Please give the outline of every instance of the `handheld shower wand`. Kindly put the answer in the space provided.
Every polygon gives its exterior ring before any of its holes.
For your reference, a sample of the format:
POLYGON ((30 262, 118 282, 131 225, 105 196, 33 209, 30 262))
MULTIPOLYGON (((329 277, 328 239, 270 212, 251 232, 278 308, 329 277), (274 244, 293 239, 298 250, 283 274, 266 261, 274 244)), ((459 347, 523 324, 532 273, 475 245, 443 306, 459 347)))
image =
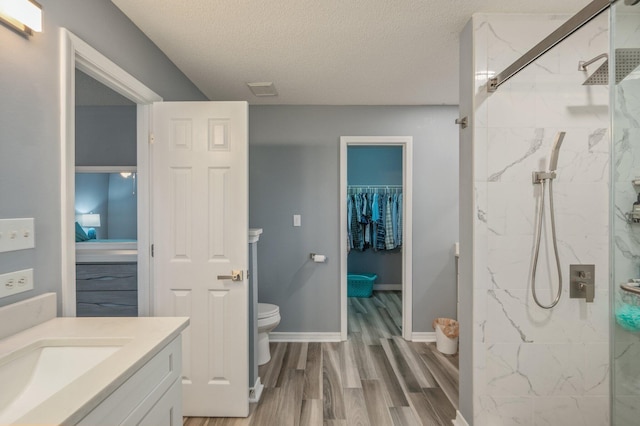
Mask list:
POLYGON ((534 300, 539 307, 546 309, 551 309, 559 302, 562 291, 562 278, 556 238, 552 185, 552 181, 556 178, 557 165, 560 148, 566 134, 565 132, 559 132, 556 136, 551 153, 548 170, 546 171, 533 172, 533 184, 542 184, 542 192, 540 201, 538 205, 537 218, 537 228, 531 273, 531 279, 532 293, 534 300), (558 290, 556 296, 550 305, 544 305, 539 301, 536 291, 536 272, 539 252, 542 227, 542 221, 544 213, 545 189, 545 183, 548 183, 549 189, 549 193, 550 219, 553 245, 558 275, 558 290))
POLYGON ((564 139, 566 132, 559 132, 557 135, 553 146, 549 163, 549 171, 555 172, 557 169, 557 165, 559 153, 560 148, 564 139))

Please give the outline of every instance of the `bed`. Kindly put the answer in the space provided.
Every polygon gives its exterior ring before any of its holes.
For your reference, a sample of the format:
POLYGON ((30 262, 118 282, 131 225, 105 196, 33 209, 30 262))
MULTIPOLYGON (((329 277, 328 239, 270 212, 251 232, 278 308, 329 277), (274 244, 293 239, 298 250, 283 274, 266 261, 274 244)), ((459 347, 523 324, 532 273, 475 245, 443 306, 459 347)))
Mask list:
POLYGON ((81 242, 76 242, 76 263, 97 262, 111 263, 124 262, 137 262, 137 240, 123 239, 94 239, 81 242))

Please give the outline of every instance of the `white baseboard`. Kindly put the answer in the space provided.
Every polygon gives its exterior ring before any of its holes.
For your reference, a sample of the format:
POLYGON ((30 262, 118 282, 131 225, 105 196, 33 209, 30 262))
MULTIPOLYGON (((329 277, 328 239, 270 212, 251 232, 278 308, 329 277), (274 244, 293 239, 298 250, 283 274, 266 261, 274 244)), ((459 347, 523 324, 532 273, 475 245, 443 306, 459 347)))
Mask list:
POLYGON ((436 342, 436 337, 435 332, 414 332, 413 331, 411 340, 415 342, 436 342))
POLYGON ((271 332, 269 335, 269 340, 273 342, 341 342, 341 336, 339 332, 300 332, 302 333, 294 332, 271 332))
POLYGON ((456 418, 452 420, 452 424, 455 426, 469 426, 468 422, 465 420, 461 413, 457 410, 456 411, 456 418))
POLYGON ((374 284, 373 286, 373 290, 378 291, 402 291, 402 284, 374 284))
MULTIPOLYGON (((341 341, 340 333, 326 332, 270 332, 269 337, 270 341, 275 342, 337 342, 341 341)), ((412 335, 411 341, 418 342, 436 342, 435 332, 413 332, 412 335)))
POLYGON ((254 387, 250 388, 249 391, 249 402, 252 403, 258 403, 261 397, 262 392, 264 388, 264 386, 261 382, 261 380, 259 376, 256 380, 254 387))

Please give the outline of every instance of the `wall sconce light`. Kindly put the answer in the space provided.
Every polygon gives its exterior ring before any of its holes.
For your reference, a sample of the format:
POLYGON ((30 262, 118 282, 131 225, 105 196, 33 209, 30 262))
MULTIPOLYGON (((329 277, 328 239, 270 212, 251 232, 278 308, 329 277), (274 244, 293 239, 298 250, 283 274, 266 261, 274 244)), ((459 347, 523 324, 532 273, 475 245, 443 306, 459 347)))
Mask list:
POLYGON ((31 35, 35 32, 42 32, 42 6, 33 0, 0 0, 0 21, 4 22, 14 29, 27 35, 31 35))
POLYGON ((79 224, 83 227, 88 229, 87 234, 90 239, 96 239, 96 232, 95 227, 101 227, 100 218, 100 214, 89 213, 91 214, 84 214, 80 215, 79 220, 79 224))

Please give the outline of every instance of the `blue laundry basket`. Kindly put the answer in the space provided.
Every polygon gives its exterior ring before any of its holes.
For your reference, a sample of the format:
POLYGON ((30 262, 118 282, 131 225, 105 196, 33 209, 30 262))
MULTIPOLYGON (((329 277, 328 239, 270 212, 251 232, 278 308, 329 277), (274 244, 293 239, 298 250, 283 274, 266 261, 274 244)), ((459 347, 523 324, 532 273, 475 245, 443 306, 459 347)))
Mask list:
POLYGON ((348 297, 358 297, 362 298, 371 297, 373 289, 373 285, 376 279, 377 279, 377 275, 372 273, 362 273, 360 274, 348 274, 347 278, 348 284, 348 297))

